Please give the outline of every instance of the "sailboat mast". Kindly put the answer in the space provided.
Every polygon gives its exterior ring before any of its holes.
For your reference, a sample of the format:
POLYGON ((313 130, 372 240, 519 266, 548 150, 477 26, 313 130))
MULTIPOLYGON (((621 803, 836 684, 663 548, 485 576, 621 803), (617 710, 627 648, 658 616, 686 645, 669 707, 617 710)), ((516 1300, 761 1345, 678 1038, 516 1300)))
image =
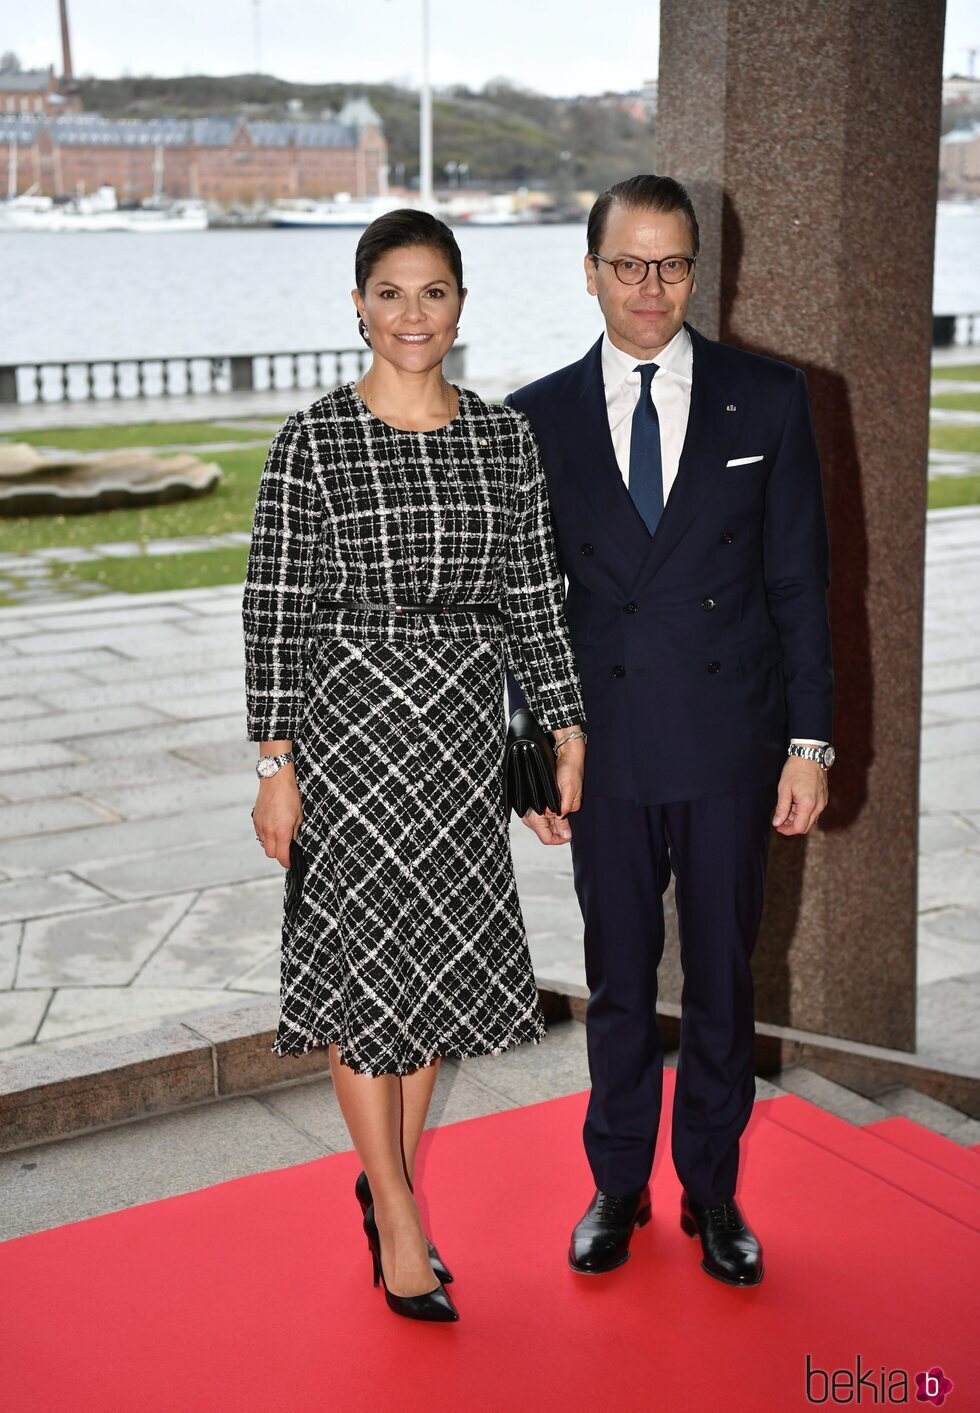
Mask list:
POLYGON ((420 96, 420 154, 419 197, 421 206, 427 210, 431 210, 433 202, 432 100, 429 53, 430 47, 429 0, 422 0, 422 76, 420 96))

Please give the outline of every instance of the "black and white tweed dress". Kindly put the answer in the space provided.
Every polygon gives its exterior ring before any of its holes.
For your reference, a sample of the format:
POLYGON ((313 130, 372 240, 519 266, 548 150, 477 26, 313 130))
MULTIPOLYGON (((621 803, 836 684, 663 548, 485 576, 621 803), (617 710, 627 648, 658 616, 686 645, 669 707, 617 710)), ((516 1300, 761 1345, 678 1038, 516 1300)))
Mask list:
POLYGON ((395 430, 373 416, 349 383, 287 420, 271 447, 258 495, 244 601, 249 738, 293 740, 304 817, 299 839, 307 865, 301 895, 286 908, 282 937, 281 1016, 273 1050, 286 1055, 337 1042, 345 1065, 362 1074, 407 1074, 441 1057, 480 1056, 543 1037, 543 1029, 512 866, 502 783, 504 659, 511 660, 540 721, 554 727, 584 719, 580 688, 564 621, 544 477, 531 427, 524 415, 460 390, 458 416, 443 428, 424 434, 395 430), (400 602, 447 605, 438 616, 395 612, 400 602), (499 617, 452 610, 453 603, 499 606, 499 617), (332 608, 337 599, 375 607, 332 608))

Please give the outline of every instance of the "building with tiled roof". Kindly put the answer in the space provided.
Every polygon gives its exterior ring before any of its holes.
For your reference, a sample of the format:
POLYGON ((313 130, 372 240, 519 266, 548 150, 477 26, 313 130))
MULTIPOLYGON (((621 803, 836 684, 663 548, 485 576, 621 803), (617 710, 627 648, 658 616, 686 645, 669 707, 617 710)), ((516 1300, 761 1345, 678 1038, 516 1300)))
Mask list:
POLYGON ((80 109, 80 103, 75 92, 62 92, 52 68, 39 70, 0 70, 0 115, 23 114, 56 116, 80 109))
POLYGON ((382 194, 386 185, 387 149, 380 118, 364 100, 352 100, 336 119, 313 121, 273 121, 224 116, 198 118, 112 119, 86 112, 51 117, 38 110, 0 110, 0 190, 7 191, 12 152, 15 165, 16 188, 20 193, 35 185, 42 193, 56 196, 113 185, 121 201, 138 200, 157 191, 176 198, 195 197, 221 204, 265 202, 286 198, 326 198, 343 191, 362 198, 382 194))
POLYGON ((948 198, 980 198, 980 121, 975 120, 962 123, 942 137, 940 144, 939 182, 940 196, 948 198))

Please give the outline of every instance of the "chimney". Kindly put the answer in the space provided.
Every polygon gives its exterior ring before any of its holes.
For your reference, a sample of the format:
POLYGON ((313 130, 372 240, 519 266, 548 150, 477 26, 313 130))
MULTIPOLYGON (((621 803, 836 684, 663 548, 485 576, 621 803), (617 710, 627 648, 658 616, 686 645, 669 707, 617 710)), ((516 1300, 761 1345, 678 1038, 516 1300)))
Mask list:
POLYGON ((67 10, 67 0, 60 0, 60 16, 63 58, 63 79, 69 81, 73 79, 73 72, 71 54, 69 28, 67 10))

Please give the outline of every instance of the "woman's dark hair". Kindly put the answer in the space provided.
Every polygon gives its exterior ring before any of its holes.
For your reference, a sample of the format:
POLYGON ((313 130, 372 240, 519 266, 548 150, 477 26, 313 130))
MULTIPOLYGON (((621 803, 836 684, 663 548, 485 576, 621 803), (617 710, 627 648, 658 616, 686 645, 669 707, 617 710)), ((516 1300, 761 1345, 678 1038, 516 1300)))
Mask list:
POLYGON ((681 183, 670 177, 654 175, 638 175, 614 185, 600 195, 593 204, 588 220, 587 239, 589 254, 597 253, 604 236, 609 210, 614 203, 633 208, 647 208, 661 213, 682 212, 690 224, 693 244, 692 255, 697 256, 699 249, 699 228, 694 206, 686 189, 681 183))
POLYGON ((390 251, 408 247, 431 247, 443 254, 454 275, 459 290, 463 290, 463 276, 461 252, 451 229, 442 221, 427 212, 410 208, 401 208, 385 214, 377 218, 366 228, 358 242, 355 255, 355 283, 361 294, 365 293, 366 283, 378 261, 390 251))

